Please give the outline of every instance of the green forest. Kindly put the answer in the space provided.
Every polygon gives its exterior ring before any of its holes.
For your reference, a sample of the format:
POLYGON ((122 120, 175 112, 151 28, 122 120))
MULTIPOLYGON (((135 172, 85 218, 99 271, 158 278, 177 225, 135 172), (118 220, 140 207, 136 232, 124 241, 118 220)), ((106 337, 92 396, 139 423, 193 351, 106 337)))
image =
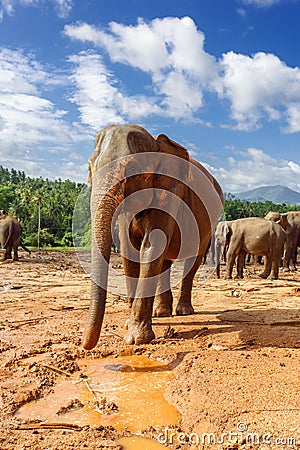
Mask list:
MULTIPOLYGON (((14 215, 18 217, 23 228, 22 239, 26 246, 37 247, 73 247, 73 233, 76 239, 76 245, 84 246, 88 245, 90 238, 90 226, 88 206, 89 189, 86 185, 67 180, 63 181, 60 179, 53 181, 41 177, 37 178, 29 177, 22 171, 10 170, 0 165, 0 209, 9 215, 14 215), (73 213, 80 192, 81 203, 77 217, 75 232, 72 232, 73 213)), ((253 216, 264 217, 270 210, 281 212, 298 209, 296 206, 273 203, 269 201, 261 202, 251 202, 239 200, 230 194, 225 194, 224 212, 227 220, 253 216)))

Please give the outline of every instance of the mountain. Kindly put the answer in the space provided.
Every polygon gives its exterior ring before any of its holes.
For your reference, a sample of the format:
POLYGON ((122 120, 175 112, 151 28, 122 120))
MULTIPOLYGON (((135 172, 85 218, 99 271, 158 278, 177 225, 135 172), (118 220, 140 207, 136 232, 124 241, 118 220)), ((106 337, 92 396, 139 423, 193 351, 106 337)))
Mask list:
POLYGON ((242 200, 246 200, 252 202, 262 202, 268 200, 274 203, 283 204, 300 204, 300 193, 281 185, 274 186, 266 186, 244 192, 238 193, 234 196, 242 200))

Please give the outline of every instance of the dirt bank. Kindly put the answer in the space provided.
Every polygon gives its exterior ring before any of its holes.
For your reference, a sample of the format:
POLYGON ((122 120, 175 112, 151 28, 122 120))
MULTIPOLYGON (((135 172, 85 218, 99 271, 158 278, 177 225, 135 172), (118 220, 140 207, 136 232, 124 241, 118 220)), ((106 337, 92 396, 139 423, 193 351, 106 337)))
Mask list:
MULTIPOLYGON (((1 423, 0 448, 13 450, 121 448, 117 439, 132 433, 101 425, 77 426, 67 423, 59 426, 32 419, 27 421, 15 415, 20 406, 51 394, 59 378, 80 377, 80 362, 82 358, 102 358, 133 353, 151 357, 171 364, 174 375, 168 385, 165 396, 181 413, 182 419, 178 427, 184 434, 171 438, 169 431, 167 442, 171 448, 204 448, 201 442, 204 438, 207 448, 271 448, 300 448, 299 420, 300 416, 299 371, 300 341, 299 272, 280 273, 280 279, 275 281, 263 280, 258 277, 259 266, 249 266, 244 280, 218 280, 213 274, 204 285, 196 278, 193 291, 193 303, 196 313, 189 317, 154 318, 154 329, 157 339, 148 345, 127 347, 122 343, 123 327, 127 314, 127 306, 123 296, 109 295, 103 330, 98 346, 92 352, 84 352, 80 345, 89 303, 89 278, 79 265, 75 253, 33 252, 30 258, 21 252, 20 262, 0 262, 0 391, 1 423)), ((141 435, 156 438, 167 433, 167 424, 157 430, 150 426, 141 431, 141 435)), ((118 256, 114 256, 113 263, 118 268, 118 256)))

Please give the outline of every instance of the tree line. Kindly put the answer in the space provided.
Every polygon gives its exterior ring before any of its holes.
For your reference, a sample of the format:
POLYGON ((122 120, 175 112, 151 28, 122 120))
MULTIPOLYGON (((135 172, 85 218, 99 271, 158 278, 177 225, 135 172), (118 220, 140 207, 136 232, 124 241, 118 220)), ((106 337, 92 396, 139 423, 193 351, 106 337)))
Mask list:
MULTIPOLYGON (((27 176, 24 171, 10 170, 0 165, 0 209, 9 215, 14 215, 18 217, 23 228, 22 239, 27 246, 72 246, 74 230, 72 230, 73 213, 79 195, 81 192, 81 204, 77 212, 76 228, 75 233, 76 245, 87 246, 91 236, 88 203, 89 190, 84 183, 76 183, 72 181, 58 179, 54 181, 42 177, 36 178, 27 176), (82 202, 82 198, 87 199, 82 202)), ((245 217, 263 217, 270 211, 285 212, 291 210, 300 209, 296 206, 274 203, 270 201, 258 202, 243 201, 230 194, 225 195, 224 209, 226 220, 233 220, 245 217)))

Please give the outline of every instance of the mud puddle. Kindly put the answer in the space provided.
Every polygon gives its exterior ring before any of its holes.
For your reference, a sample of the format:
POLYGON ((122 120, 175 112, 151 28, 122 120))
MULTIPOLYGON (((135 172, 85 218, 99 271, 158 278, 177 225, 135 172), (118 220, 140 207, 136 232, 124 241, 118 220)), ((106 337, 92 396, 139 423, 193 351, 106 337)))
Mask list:
POLYGON ((167 383, 172 379, 172 373, 167 365, 143 356, 134 355, 92 360, 79 360, 78 364, 81 369, 81 374, 73 379, 59 378, 51 393, 45 397, 36 401, 25 404, 17 411, 16 416, 21 419, 28 421, 40 421, 50 423, 67 423, 81 426, 88 425, 95 425, 112 426, 119 430, 127 430, 133 432, 144 429, 150 426, 158 428, 164 425, 176 425, 180 419, 180 415, 176 408, 169 404, 164 397, 164 393, 167 383))

